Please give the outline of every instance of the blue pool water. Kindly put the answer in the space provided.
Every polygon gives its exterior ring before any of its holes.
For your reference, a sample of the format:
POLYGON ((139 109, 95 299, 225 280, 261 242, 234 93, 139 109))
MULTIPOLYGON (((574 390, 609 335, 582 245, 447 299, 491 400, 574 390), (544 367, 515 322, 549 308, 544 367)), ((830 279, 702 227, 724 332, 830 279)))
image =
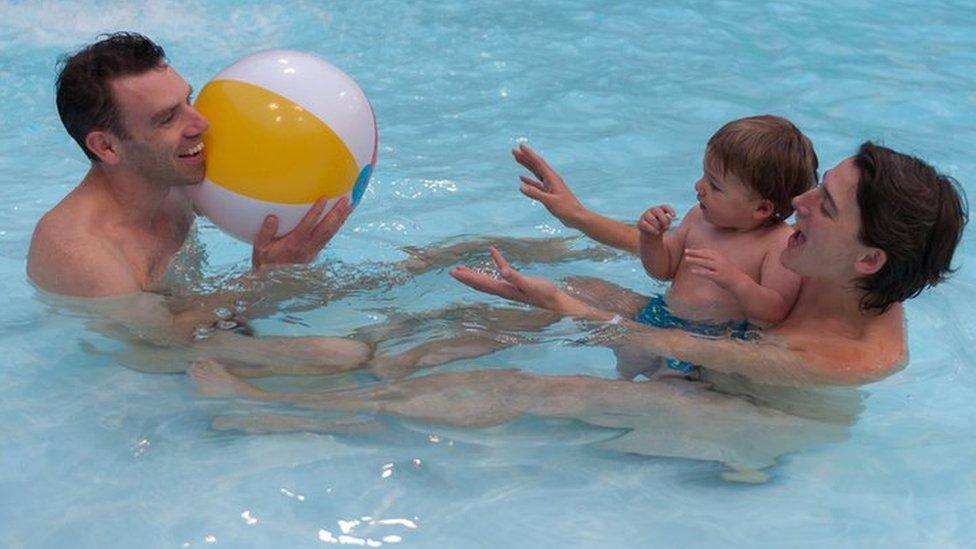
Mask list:
MULTIPOLYGON (((976 192, 976 12, 968 1, 898 2, 743 2, 721 1, 379 2, 294 3, 157 1, 140 8, 124 2, 0 2, 0 288, 6 304, 0 311, 0 547, 309 547, 345 544, 417 547, 875 546, 962 547, 975 543, 976 378, 975 251, 969 235, 962 241, 954 280, 912 301, 907 308, 911 362, 905 370, 866 389, 865 409, 845 440, 782 456, 765 485, 725 483, 718 463, 614 453, 594 446, 609 433, 578 423, 535 419, 484 430, 462 430, 394 419, 360 433, 247 435, 211 430, 213 415, 281 409, 201 399, 183 375, 146 375, 126 368, 98 351, 114 345, 79 319, 40 302, 23 274, 33 223, 75 185, 88 164, 57 121, 52 92, 55 59, 101 32, 125 28, 144 32, 164 45, 174 66, 197 88, 227 63, 254 50, 282 47, 316 52, 353 75, 371 98, 382 134, 378 167, 360 207, 320 260, 341 275, 404 258, 401 246, 424 246, 462 235, 544 236, 572 234, 518 193, 509 147, 523 140, 542 152, 591 208, 612 216, 633 220, 652 202, 689 206, 705 139, 726 120, 766 111, 790 117, 812 138, 825 168, 833 165, 868 137, 924 157, 976 192)), ((438 271, 332 300, 301 294, 257 325, 263 334, 343 336, 392 309, 415 312, 478 298, 438 271)), ((535 372, 614 376, 611 352, 568 344, 571 332, 451 366, 456 369, 513 365, 535 372)), ((544 276, 596 275, 647 293, 654 289, 633 259, 579 260, 527 268, 544 276)), ((250 250, 200 221, 208 280, 246 269, 250 250)), ((369 383, 368 375, 308 383, 369 383)))

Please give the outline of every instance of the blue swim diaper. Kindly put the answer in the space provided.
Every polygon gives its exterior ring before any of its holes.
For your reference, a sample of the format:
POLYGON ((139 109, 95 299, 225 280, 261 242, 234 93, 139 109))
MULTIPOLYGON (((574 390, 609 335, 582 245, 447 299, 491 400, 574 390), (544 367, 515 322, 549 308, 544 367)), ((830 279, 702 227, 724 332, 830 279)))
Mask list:
MULTIPOLYGON (((751 340, 758 337, 758 328, 745 320, 716 323, 689 320, 678 317, 671 313, 662 295, 654 295, 640 313, 635 317, 635 321, 655 327, 666 329, 677 329, 714 338, 728 337, 741 340, 751 340)), ((694 373, 699 366, 692 363, 667 356, 666 363, 669 368, 688 374, 694 373)))

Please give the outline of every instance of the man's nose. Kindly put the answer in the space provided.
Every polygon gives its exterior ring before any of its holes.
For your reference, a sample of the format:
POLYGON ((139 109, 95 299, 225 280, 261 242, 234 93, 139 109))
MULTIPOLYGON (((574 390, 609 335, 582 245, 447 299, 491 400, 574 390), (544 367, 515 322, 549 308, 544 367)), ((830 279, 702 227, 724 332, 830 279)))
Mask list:
POLYGON ((191 126, 195 133, 202 133, 209 128, 209 123, 203 115, 198 111, 192 107, 189 107, 190 113, 192 117, 191 126))

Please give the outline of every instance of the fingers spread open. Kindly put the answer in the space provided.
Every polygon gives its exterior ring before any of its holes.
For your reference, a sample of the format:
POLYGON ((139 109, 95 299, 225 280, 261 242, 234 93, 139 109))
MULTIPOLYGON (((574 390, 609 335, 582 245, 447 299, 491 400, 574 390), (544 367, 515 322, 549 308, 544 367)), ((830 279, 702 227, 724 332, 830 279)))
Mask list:
POLYGON ((302 218, 295 228, 290 232, 298 234, 310 234, 313 230, 327 203, 328 199, 325 197, 320 197, 311 207, 302 218))
POLYGON ((534 187, 544 191, 548 189, 548 185, 544 182, 539 181, 526 176, 519 176, 519 178, 523 183, 534 187))
POLYGON ((277 216, 273 215, 267 215, 260 229, 253 242, 254 247, 259 248, 264 247, 272 241, 276 234, 279 224, 279 220, 277 216))
POLYGON ((316 225, 312 233, 311 238, 314 245, 320 248, 326 244, 336 234, 351 212, 351 205, 347 197, 342 197, 335 205, 316 225))
POLYGON ((494 246, 489 246, 489 253, 500 271, 510 267, 507 261, 494 246))
POLYGON ((509 283, 503 280, 500 280, 482 272, 476 271, 465 266, 459 266, 449 272, 449 274, 460 282, 478 291, 502 297, 511 298, 517 293, 514 287, 509 283))
POLYGON ((551 196, 550 194, 534 186, 527 184, 522 184, 520 187, 520 192, 527 197, 537 201, 545 203, 551 196))

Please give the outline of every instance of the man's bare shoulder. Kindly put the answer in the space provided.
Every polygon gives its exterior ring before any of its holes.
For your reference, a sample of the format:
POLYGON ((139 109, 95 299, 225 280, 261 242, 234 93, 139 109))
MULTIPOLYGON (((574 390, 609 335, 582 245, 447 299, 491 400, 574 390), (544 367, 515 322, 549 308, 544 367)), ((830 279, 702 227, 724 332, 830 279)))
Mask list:
POLYGON ((62 203, 43 216, 35 228, 27 259, 27 273, 29 278, 42 289, 57 294, 85 297, 97 297, 123 294, 140 290, 131 269, 122 252, 107 239, 92 231, 85 212, 73 209, 62 203))

